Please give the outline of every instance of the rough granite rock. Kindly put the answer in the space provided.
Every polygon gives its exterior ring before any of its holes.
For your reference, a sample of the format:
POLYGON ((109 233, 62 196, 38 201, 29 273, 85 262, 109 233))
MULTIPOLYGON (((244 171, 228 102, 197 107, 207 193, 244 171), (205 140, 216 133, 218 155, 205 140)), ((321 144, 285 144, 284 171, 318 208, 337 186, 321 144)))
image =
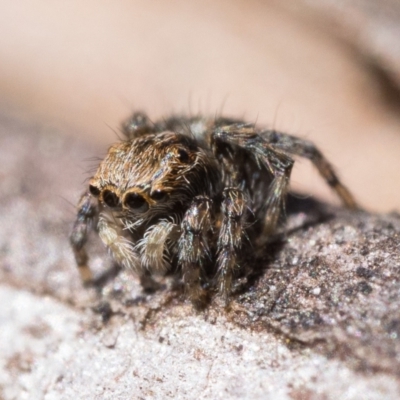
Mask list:
MULTIPOLYGON (((287 227, 257 257, 257 274, 249 278, 248 286, 235 296, 230 310, 224 310, 216 299, 205 311, 198 312, 186 301, 172 278, 164 279, 163 289, 152 295, 144 295, 136 278, 126 270, 108 279, 97 290, 82 288, 69 246, 68 237, 75 210, 74 206, 92 163, 82 161, 105 151, 68 137, 0 117, 0 341, 0 399, 36 399, 83 398, 88 399, 165 398, 318 399, 398 399, 400 391, 400 214, 377 215, 362 211, 352 212, 295 197, 289 199, 287 227)), ((93 236, 92 266, 98 275, 107 271, 111 264, 103 248, 93 236)))

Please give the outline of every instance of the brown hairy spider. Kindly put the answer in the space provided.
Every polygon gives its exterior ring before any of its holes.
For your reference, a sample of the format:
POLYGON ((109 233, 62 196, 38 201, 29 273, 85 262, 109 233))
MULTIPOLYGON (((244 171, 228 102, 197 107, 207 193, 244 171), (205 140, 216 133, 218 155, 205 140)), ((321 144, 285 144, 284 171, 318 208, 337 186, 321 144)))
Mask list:
POLYGON ((291 172, 294 162, 292 155, 304 157, 311 161, 325 180, 336 192, 346 207, 357 208, 351 193, 339 181, 332 167, 313 143, 278 131, 259 128, 254 125, 233 119, 173 116, 152 124, 144 113, 135 113, 122 127, 126 140, 113 145, 89 182, 88 189, 79 202, 77 216, 70 239, 83 282, 90 282, 92 278, 85 246, 89 227, 94 227, 118 264, 138 274, 144 287, 150 283, 152 274, 175 271, 182 279, 188 295, 194 304, 201 303, 207 294, 218 292, 227 302, 236 278, 241 275, 252 245, 262 245, 274 232, 283 211, 291 172))

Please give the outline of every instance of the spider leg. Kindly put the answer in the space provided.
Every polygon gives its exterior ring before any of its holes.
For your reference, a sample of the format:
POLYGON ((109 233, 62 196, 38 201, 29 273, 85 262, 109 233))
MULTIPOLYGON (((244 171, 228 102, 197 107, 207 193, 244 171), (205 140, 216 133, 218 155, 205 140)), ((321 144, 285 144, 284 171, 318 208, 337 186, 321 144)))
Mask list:
POLYGON ((224 298, 226 302, 230 293, 235 270, 238 268, 237 261, 238 254, 242 246, 244 234, 244 225, 247 206, 245 195, 241 189, 230 187, 223 190, 223 198, 221 206, 222 218, 218 241, 217 275, 219 292, 224 298))
POLYGON ((122 133, 126 136, 128 140, 131 140, 148 133, 155 133, 156 131, 154 126, 151 122, 146 114, 142 112, 134 112, 132 116, 122 123, 121 127, 122 133))
POLYGON ((268 130, 260 132, 260 134, 270 145, 276 149, 283 151, 309 159, 314 165, 324 179, 333 189, 337 194, 345 206, 351 209, 355 209, 359 207, 352 195, 346 187, 341 183, 336 174, 333 167, 316 146, 312 142, 273 130, 268 130))
POLYGON ((70 235, 70 241, 81 277, 84 284, 89 284, 92 280, 92 274, 88 264, 88 256, 85 247, 88 235, 88 230, 93 227, 95 218, 97 220, 98 210, 97 200, 89 193, 85 193, 81 198, 78 204, 78 210, 77 217, 70 235))
POLYGON ((258 163, 262 163, 271 174, 273 178, 268 190, 265 202, 265 212, 263 236, 268 236, 274 232, 279 220, 282 211, 284 211, 285 201, 291 172, 294 162, 292 158, 283 152, 274 148, 262 137, 258 133, 252 125, 240 123, 217 128, 211 135, 212 147, 215 148, 222 145, 233 145, 246 150, 253 154, 258 163))
POLYGON ((194 304, 201 303, 204 298, 205 292, 201 286, 201 281, 204 274, 205 265, 211 258, 207 237, 212 228, 211 213, 212 204, 210 199, 204 196, 196 196, 191 205, 185 214, 181 226, 181 235, 178 241, 179 256, 178 259, 179 264, 182 269, 183 282, 190 298, 194 304))

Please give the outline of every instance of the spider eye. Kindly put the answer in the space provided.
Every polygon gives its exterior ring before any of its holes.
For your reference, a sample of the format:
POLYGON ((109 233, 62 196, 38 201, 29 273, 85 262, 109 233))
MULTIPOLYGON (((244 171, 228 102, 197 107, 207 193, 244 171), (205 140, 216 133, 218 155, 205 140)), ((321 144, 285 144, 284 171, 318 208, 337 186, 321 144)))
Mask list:
POLYGON ((165 199, 167 194, 166 193, 166 192, 159 189, 151 193, 151 198, 156 201, 161 201, 165 199))
POLYGON ((89 191, 92 195, 96 197, 99 196, 100 192, 100 188, 99 190, 96 186, 92 185, 89 185, 89 191))
POLYGON ((118 206, 119 204, 119 199, 117 195, 113 192, 109 190, 104 190, 103 195, 103 200, 105 204, 109 207, 114 208, 118 206))
POLYGON ((137 193, 133 192, 127 194, 124 199, 124 205, 129 208, 137 212, 145 212, 149 208, 148 204, 144 198, 144 197, 137 193))
POLYGON ((179 149, 178 152, 178 156, 179 160, 183 163, 187 163, 189 160, 189 155, 185 150, 181 149, 179 149))

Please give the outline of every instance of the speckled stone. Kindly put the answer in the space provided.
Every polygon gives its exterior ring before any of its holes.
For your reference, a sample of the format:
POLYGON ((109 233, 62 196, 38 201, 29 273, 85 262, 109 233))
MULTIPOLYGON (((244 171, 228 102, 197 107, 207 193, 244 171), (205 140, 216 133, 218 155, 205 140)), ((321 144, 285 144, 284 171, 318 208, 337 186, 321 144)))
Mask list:
MULTIPOLYGON (((143 295, 138 280, 125 270, 98 290, 82 288, 69 246, 68 236, 74 216, 74 206, 92 163, 84 161, 105 151, 56 132, 44 132, 39 128, 1 117, 0 122, 0 359, 0 397, 6 399, 34 399, 83 398, 87 399, 166 398, 315 399, 397 399, 400 391, 400 214, 377 215, 361 211, 351 212, 309 200, 289 199, 287 227, 253 260, 257 273, 249 277, 248 285, 234 296, 230 310, 224 310, 217 299, 203 312, 195 311, 175 287, 173 279, 164 280, 163 289, 152 295, 143 295)), ((92 237, 92 268, 98 274, 111 265, 106 252, 92 237)))

